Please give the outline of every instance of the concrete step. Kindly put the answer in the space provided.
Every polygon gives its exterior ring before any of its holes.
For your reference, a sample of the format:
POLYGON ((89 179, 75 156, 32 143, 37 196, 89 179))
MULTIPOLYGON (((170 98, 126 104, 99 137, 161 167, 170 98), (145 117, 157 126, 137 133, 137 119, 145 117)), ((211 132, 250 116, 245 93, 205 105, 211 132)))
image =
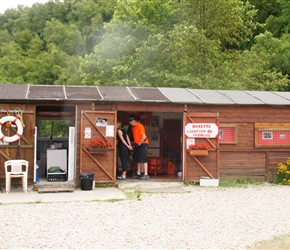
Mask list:
POLYGON ((72 192, 70 191, 75 189, 75 187, 76 187, 74 182, 67 182, 69 181, 62 182, 64 181, 58 182, 49 182, 45 181, 43 182, 35 183, 33 187, 33 190, 37 191, 46 192, 53 192, 54 189, 56 193, 57 192, 72 192))
POLYGON ((68 192, 75 192, 73 191, 76 189, 67 187, 57 188, 55 187, 51 188, 39 187, 38 189, 38 193, 53 193, 68 192))

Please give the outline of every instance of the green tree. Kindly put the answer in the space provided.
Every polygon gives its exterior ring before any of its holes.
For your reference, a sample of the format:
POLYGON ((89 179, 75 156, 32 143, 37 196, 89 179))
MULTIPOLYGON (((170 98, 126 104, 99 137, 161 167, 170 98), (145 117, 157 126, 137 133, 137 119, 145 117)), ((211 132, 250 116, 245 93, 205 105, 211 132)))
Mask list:
POLYGON ((256 43, 252 49, 252 53, 256 53, 261 59, 261 63, 260 64, 265 71, 268 72, 269 79, 268 82, 272 81, 273 87, 277 83, 281 90, 287 87, 290 83, 288 79, 287 79, 290 74, 290 60, 289 62, 290 54, 290 35, 288 34, 283 36, 281 39, 273 37, 273 35, 269 32, 264 33, 266 34, 261 34, 256 37, 256 43), (274 76, 276 72, 276 81, 274 76), (281 83, 278 83, 280 79, 281 83))
POLYGON ((7 30, 0 30, 0 46, 1 46, 6 43, 9 43, 11 40, 11 38, 7 30))
POLYGON ((24 81, 23 75, 24 77, 26 70, 26 68, 25 59, 22 54, 23 54, 23 51, 21 47, 13 41, 12 42, 1 45, 0 58, 1 56, 0 65, 1 70, 0 73, 0 78, 2 82, 7 83, 23 83, 24 81))
POLYGON ((21 30, 23 31, 14 32, 14 41, 25 51, 29 46, 30 42, 34 37, 33 33, 29 30, 21 30))
POLYGON ((235 89, 280 90, 287 89, 289 85, 289 29, 290 5, 288 0, 179 0, 63 0, 56 0, 41 4, 34 4, 31 8, 20 6, 16 9, 7 10, 0 18, 0 82, 43 84, 124 85, 129 86, 180 87, 218 89, 235 89))
MULTIPOLYGON (((65 4, 70 4, 71 11, 69 12, 67 16, 70 21, 70 23, 74 23, 84 38, 86 43, 86 53, 90 53, 93 52, 94 46, 101 40, 97 39, 102 35, 103 29, 103 24, 104 22, 102 14, 104 10, 104 6, 103 6, 96 1, 90 0, 85 1, 75 1, 72 5, 71 1, 65 4)), ((113 4, 115 1, 108 1, 109 3, 113 4)))
POLYGON ((100 42, 104 20, 109 21, 113 15, 115 0, 110 1, 96 0, 66 0, 62 1, 54 0, 43 4, 34 4, 31 8, 20 6, 16 9, 7 10, 3 15, 0 15, 0 61, 3 71, 0 70, 0 78, 2 82, 32 83, 41 84, 79 84, 81 81, 80 76, 82 75, 78 67, 80 60, 79 56, 84 56, 85 54, 93 51, 95 45, 100 42), (16 57, 16 52, 19 52, 18 56, 16 57))
POLYGON ((81 84, 90 85, 131 85, 135 86, 142 85, 155 85, 148 73, 152 73, 156 77, 160 64, 156 60, 158 55, 160 55, 159 44, 159 38, 164 36, 173 25, 175 18, 174 14, 176 1, 160 0, 155 1, 149 0, 140 1, 136 0, 131 1, 118 1, 115 10, 114 17, 111 22, 105 25, 105 32, 102 42, 96 46, 94 53, 85 57, 81 65, 82 70, 84 73, 84 79, 81 84), (145 56, 144 52, 150 52, 155 57, 145 56), (144 63, 156 70, 146 69, 144 63), (145 62, 144 59, 151 60, 145 62), (141 67, 143 72, 139 71, 141 67))
POLYGON ((97 48, 95 56, 87 57, 85 70, 86 74, 83 83, 105 84, 160 86, 173 86, 207 88, 212 88, 213 79, 223 78, 215 74, 222 72, 220 60, 230 57, 223 55, 232 53, 226 48, 230 45, 237 46, 251 38, 251 31, 255 28, 255 24, 252 20, 255 12, 251 6, 247 4, 243 5, 240 1, 236 0, 227 1, 223 0, 213 2, 208 0, 198 1, 182 1, 178 3, 174 1, 119 1, 112 22, 107 27, 103 42, 97 48), (106 81, 110 76, 110 82, 106 81))
POLYGON ((48 45, 49 44, 52 43, 56 45, 62 51, 68 54, 69 55, 84 55, 85 51, 85 47, 83 38, 80 32, 77 28, 75 24, 67 25, 64 24, 57 20, 53 19, 52 21, 48 21, 44 30, 44 39, 48 45))

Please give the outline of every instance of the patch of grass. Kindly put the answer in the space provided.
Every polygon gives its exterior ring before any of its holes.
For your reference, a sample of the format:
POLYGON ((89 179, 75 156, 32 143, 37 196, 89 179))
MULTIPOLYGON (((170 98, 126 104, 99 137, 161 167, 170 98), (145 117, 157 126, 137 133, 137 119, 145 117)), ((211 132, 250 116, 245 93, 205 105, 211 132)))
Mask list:
POLYGON ((98 188, 115 187, 116 187, 116 183, 95 183, 95 187, 98 188))
POLYGON ((242 177, 239 178, 235 180, 221 180, 219 184, 220 187, 244 187, 250 184, 251 185, 260 185, 265 183, 263 182, 257 181, 251 178, 245 179, 242 177))
POLYGON ((138 201, 139 200, 140 202, 141 198, 141 191, 139 190, 137 190, 136 195, 137 193, 136 197, 138 201))
POLYGON ((96 202, 106 202, 111 203, 123 201, 126 199, 120 199, 114 198, 116 199, 112 198, 114 199, 102 200, 97 199, 93 200, 87 200, 83 202, 89 202, 87 203, 91 202, 93 203, 96 202))
POLYGON ((132 200, 136 199, 140 201, 141 199, 141 194, 142 194, 141 190, 133 188, 129 188, 131 189, 123 189, 123 191, 128 199, 131 200, 132 200))
POLYGON ((184 185, 187 186, 191 185, 192 186, 199 186, 199 183, 197 182, 184 182, 184 185))
MULTIPOLYGON (((95 188, 102 188, 113 187, 117 187, 117 184, 115 183, 95 183, 95 188)), ((76 189, 81 188, 81 183, 77 183, 75 186, 76 189)))
MULTIPOLYGON (((241 177, 235 180, 220 180, 219 185, 219 187, 245 187, 248 185, 260 185, 266 183, 264 182, 257 181, 251 178, 248 178, 246 179, 242 177, 241 177)), ((194 186, 198 186, 200 185, 199 182, 184 182, 184 185, 189 186, 189 185, 194 186)))

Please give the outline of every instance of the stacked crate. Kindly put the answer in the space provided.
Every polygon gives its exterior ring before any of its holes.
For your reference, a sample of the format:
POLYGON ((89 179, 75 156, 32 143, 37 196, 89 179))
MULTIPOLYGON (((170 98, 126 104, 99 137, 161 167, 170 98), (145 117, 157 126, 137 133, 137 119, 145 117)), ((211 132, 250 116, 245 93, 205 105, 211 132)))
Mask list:
POLYGON ((162 174, 166 173, 167 160, 166 158, 158 157, 149 157, 147 158, 148 166, 148 174, 151 175, 155 175, 162 174))

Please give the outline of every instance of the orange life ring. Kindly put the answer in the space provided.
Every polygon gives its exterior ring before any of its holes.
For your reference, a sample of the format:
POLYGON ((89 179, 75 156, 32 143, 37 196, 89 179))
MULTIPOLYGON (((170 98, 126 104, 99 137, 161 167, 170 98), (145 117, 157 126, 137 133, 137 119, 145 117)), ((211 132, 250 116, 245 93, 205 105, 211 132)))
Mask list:
POLYGON ((0 119, 0 140, 6 142, 12 142, 16 141, 22 137, 23 129, 23 127, 20 120, 16 117, 14 116, 6 116, 0 119), (6 123, 7 122, 11 122, 15 123, 17 127, 17 131, 15 135, 11 137, 4 136, 2 132, 2 125, 6 123))

